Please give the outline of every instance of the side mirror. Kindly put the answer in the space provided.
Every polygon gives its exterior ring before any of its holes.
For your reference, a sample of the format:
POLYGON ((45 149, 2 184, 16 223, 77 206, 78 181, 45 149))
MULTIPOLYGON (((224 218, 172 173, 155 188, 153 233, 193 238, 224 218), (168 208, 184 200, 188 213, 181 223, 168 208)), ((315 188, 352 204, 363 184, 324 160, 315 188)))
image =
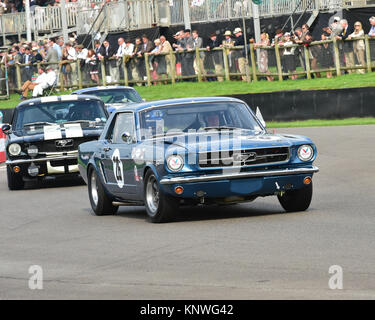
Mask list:
POLYGON ((12 129, 12 126, 9 124, 3 124, 1 127, 2 130, 4 134, 10 134, 12 129))
POLYGON ((122 139, 125 143, 129 144, 133 143, 133 138, 130 134, 129 132, 124 132, 122 135, 122 139))

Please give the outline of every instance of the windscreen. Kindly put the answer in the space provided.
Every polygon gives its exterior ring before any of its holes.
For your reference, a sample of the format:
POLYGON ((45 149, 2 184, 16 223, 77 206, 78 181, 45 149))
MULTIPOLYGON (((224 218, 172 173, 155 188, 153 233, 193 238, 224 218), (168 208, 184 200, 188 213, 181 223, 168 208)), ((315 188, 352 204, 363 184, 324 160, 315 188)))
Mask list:
POLYGON ((58 101, 29 105, 25 105, 18 109, 17 112, 14 124, 13 124, 16 129, 21 129, 25 127, 43 125, 61 124, 69 122, 93 122, 96 124, 100 124, 104 125, 107 119, 107 115, 104 109, 102 101, 92 100, 78 100, 76 101, 58 101))
POLYGON ((174 106, 166 106, 158 108, 154 108, 141 112, 140 117, 141 129, 143 133, 142 136, 152 137, 172 133, 184 133, 214 129, 223 130, 230 130, 235 129, 255 131, 259 132, 263 130, 250 111, 247 106, 241 103, 231 102, 215 102, 213 103, 198 103, 174 106))
POLYGON ((100 98, 104 103, 126 103, 133 102, 137 103, 142 102, 142 100, 138 93, 135 90, 131 89, 126 89, 122 88, 124 89, 109 89, 107 90, 103 89, 87 92, 87 94, 93 95, 100 98))

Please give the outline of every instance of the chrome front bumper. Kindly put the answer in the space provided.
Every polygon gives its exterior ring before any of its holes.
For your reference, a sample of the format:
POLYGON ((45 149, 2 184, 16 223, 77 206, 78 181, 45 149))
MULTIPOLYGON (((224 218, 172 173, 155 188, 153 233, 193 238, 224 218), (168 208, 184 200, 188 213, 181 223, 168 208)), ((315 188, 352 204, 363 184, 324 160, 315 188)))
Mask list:
POLYGON ((7 160, 6 163, 8 165, 13 165, 29 163, 36 162, 44 162, 49 161, 64 160, 77 159, 78 153, 74 153, 76 154, 62 155, 56 156, 52 156, 40 158, 23 159, 15 160, 7 160))
POLYGON ((247 178, 261 177, 278 176, 292 175, 301 174, 311 174, 315 173, 319 171, 319 167, 311 167, 299 168, 291 169, 271 170, 250 172, 230 173, 216 174, 199 176, 195 177, 186 177, 166 178, 161 180, 159 184, 165 185, 176 184, 189 183, 204 182, 220 180, 225 180, 247 178))

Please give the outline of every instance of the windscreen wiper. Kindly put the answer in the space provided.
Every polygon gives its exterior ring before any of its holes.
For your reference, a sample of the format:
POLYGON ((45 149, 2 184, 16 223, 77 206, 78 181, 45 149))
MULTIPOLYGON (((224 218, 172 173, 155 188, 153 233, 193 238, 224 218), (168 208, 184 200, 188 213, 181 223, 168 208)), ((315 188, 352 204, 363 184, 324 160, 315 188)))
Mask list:
POLYGON ((204 130, 237 130, 235 129, 239 130, 243 130, 243 128, 232 127, 222 126, 211 126, 209 127, 205 127, 201 129, 204 130))
POLYGON ((27 123, 22 126, 26 127, 31 126, 46 125, 56 125, 56 123, 53 123, 40 121, 38 122, 27 123))
POLYGON ((64 124, 69 123, 67 124, 74 123, 88 123, 97 122, 94 120, 75 120, 71 121, 68 121, 64 122, 64 124))
POLYGON ((100 121, 92 120, 81 120, 67 121, 62 124, 69 124, 80 123, 95 124, 102 123, 106 122, 100 119, 100 121))

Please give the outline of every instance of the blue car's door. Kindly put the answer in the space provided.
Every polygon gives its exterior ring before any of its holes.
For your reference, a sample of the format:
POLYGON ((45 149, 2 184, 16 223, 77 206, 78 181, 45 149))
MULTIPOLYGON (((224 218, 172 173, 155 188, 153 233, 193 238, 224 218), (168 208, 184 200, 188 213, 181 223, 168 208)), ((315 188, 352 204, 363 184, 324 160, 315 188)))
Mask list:
POLYGON ((132 158, 132 151, 136 140, 135 137, 134 114, 130 112, 124 112, 117 115, 108 140, 103 142, 102 153, 102 162, 104 166, 104 171, 107 181, 106 185, 108 190, 114 195, 126 199, 133 199, 133 196, 136 192, 136 181, 134 175, 134 162, 132 158))

